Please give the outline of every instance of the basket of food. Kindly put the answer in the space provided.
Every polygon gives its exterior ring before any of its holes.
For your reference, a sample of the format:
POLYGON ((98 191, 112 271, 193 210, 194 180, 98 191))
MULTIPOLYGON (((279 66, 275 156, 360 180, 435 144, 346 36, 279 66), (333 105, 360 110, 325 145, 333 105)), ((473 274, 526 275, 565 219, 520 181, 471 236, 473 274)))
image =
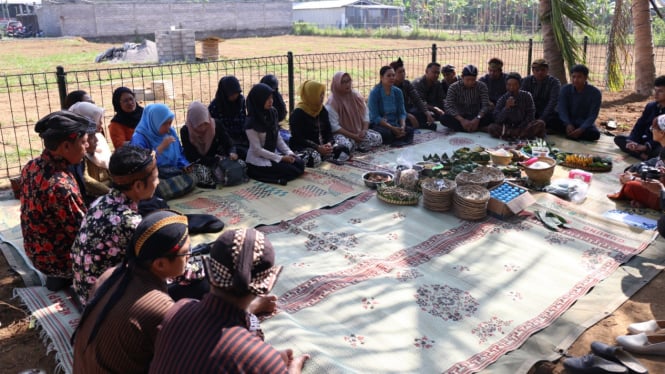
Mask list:
POLYGON ((500 184, 505 180, 505 176, 504 172, 500 169, 496 167, 484 166, 480 166, 474 170, 474 173, 479 173, 487 175, 489 179, 487 186, 489 188, 496 186, 500 184))
POLYGON ((423 197, 423 204, 425 208, 434 211, 447 211, 451 209, 452 205, 452 200, 455 189, 457 185, 456 182, 448 179, 436 179, 430 178, 422 181, 421 186, 423 197))
POLYGON ((524 164, 524 170, 531 185, 538 187, 549 185, 552 176, 556 165, 556 160, 549 157, 543 157, 541 156, 534 162, 524 164))
POLYGON ((458 186, 467 185, 476 185, 486 187, 490 181, 490 177, 484 173, 474 172, 461 172, 455 177, 455 181, 458 186))
POLYGON ((485 187, 474 185, 465 185, 456 187, 453 199, 453 209, 454 213, 458 218, 468 220, 478 220, 487 217, 487 205, 490 198, 490 192, 485 187))
POLYGON ((590 155, 567 153, 562 152, 556 155, 557 160, 561 162, 560 165, 570 168, 575 168, 593 172, 607 172, 612 170, 612 158, 590 155))
POLYGON ((419 193, 395 186, 388 186, 382 185, 377 188, 377 198, 387 203, 395 205, 417 205, 419 201, 420 195, 419 193))
POLYGON ((394 178, 393 174, 388 172, 380 171, 374 171, 363 174, 362 178, 366 186, 375 190, 379 184, 384 184, 393 182, 394 178))
POLYGON ((501 148, 496 150, 492 151, 489 152, 491 157, 492 163, 496 165, 509 165, 512 161, 513 157, 513 153, 505 149, 501 148))

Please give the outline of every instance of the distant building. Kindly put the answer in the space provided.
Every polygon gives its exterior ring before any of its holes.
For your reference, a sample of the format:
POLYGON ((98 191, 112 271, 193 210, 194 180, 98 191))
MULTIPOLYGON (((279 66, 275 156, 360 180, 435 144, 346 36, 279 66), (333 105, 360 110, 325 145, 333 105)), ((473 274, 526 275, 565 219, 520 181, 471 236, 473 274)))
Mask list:
POLYGON ((400 7, 381 4, 373 1, 363 0, 331 0, 329 1, 316 1, 293 3, 293 21, 311 23, 323 28, 329 27, 342 28, 348 27, 363 28, 390 27, 402 25, 404 8, 400 7))
POLYGON ((22 14, 30 14, 34 13, 35 7, 41 5, 41 0, 0 0, 0 19, 7 19, 16 18, 17 15, 22 14))

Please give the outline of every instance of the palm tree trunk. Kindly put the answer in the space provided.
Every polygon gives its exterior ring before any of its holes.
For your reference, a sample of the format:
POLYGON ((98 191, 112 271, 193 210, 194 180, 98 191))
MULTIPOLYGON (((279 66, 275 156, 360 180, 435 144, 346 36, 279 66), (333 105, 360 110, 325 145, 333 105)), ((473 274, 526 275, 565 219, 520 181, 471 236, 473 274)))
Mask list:
POLYGON ((541 24, 543 38, 544 58, 548 61, 550 74, 560 80, 562 85, 568 82, 563 57, 561 51, 556 42, 552 25, 552 22, 563 22, 563 20, 552 20, 552 12, 551 0, 539 0, 539 17, 541 24))
POLYGON ((651 25, 650 19, 649 0, 633 0, 631 8, 635 41, 634 45, 635 67, 635 93, 645 96, 650 96, 652 92, 656 71, 655 71, 653 43, 651 25))

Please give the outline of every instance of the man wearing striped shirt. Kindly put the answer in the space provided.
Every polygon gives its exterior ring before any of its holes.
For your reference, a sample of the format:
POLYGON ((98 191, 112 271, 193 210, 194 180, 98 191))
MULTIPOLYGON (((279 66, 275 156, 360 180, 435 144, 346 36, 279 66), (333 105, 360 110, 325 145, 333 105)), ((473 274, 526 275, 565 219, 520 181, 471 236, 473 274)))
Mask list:
POLYGON ((449 87, 444 106, 445 113, 440 122, 445 126, 454 131, 474 132, 478 130, 485 131, 486 127, 491 123, 491 114, 487 87, 483 82, 477 81, 478 70, 476 66, 472 65, 466 65, 462 72, 462 80, 454 83, 449 87))
POLYGON ((260 232, 253 229, 238 229, 224 232, 212 245, 209 257, 204 259, 211 290, 201 301, 186 299, 179 301, 166 315, 155 345, 155 354, 150 369, 150 373, 168 374, 175 373, 300 373, 308 354, 295 358, 291 349, 278 351, 264 341, 257 318, 246 311, 250 303, 258 296, 267 294, 274 285, 279 269, 275 264, 275 255, 272 243, 260 232))
POLYGON ((507 92, 498 99, 494 112, 494 122, 489 126, 488 131, 492 137, 504 139, 523 139, 544 138, 546 135, 545 123, 541 120, 535 120, 535 105, 530 93, 520 89, 521 76, 517 73, 512 72, 507 75, 506 82, 507 92))
POLYGON ((479 80, 487 85, 491 110, 493 110, 499 98, 506 93, 506 84, 505 84, 507 76, 503 71, 503 61, 500 59, 495 57, 488 60, 488 73, 479 79, 479 80))

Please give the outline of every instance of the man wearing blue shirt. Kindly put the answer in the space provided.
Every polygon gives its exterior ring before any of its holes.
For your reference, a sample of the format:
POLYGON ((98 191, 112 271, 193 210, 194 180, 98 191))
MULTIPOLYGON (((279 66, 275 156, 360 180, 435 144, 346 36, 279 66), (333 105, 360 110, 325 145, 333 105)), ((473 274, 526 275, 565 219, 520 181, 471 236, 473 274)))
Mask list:
POLYGON ((564 132, 567 138, 578 140, 597 141, 601 135, 595 124, 601 106, 602 94, 598 89, 587 82, 589 71, 586 66, 579 64, 572 67, 571 72, 571 81, 573 82, 562 87, 559 94, 558 107, 557 111, 562 123, 559 131, 564 132))

